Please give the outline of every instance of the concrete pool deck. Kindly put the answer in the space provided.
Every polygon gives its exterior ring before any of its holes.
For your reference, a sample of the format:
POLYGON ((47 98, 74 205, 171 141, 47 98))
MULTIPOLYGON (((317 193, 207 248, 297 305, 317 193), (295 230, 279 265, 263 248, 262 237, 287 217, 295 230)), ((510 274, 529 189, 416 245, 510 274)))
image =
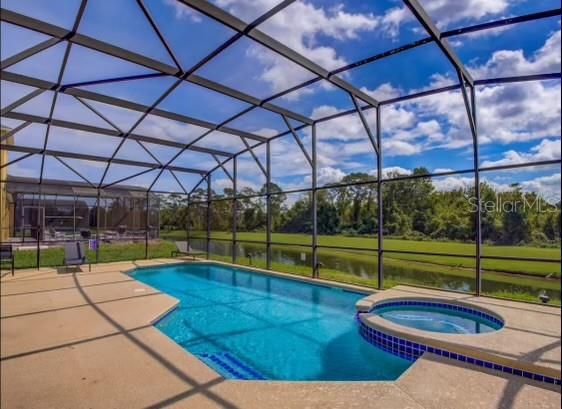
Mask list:
MULTIPOLYGON (((411 408, 560 408, 560 389, 526 379, 476 368, 428 354, 421 358, 397 382, 279 382, 226 380, 152 326, 152 322, 175 306, 176 300, 135 280, 124 273, 136 267, 177 263, 179 260, 158 259, 145 261, 92 265, 92 272, 59 273, 54 269, 16 271, 14 278, 3 272, 1 282, 1 408, 132 408, 159 407, 200 408, 411 408)), ((526 334, 550 339, 549 343, 537 343, 536 355, 560 368, 560 309, 492 299, 472 297, 483 303, 490 303, 520 315, 528 315, 526 331, 513 332, 516 342, 526 334)), ((389 291, 422 292, 427 290, 401 286, 389 291)))

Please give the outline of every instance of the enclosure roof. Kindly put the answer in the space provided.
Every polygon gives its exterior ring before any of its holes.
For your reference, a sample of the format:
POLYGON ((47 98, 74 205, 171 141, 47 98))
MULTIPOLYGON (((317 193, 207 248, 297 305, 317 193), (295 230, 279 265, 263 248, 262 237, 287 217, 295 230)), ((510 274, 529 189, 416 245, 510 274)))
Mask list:
MULTIPOLYGON (((61 180, 44 179, 42 184, 38 185, 33 179, 13 177, 9 177, 6 187, 8 193, 16 194, 38 194, 47 195, 70 196, 75 196, 96 197, 98 190, 90 187, 86 183, 78 182, 72 182, 61 180)), ((113 196, 146 199, 146 192, 134 186, 123 185, 112 189, 106 189, 100 192, 104 196, 113 196)))
MULTIPOLYGON (((2 108, 2 181, 18 179, 41 185, 63 184, 68 192, 78 189, 138 188, 142 191, 192 193, 213 175, 216 186, 233 186, 237 170, 248 172, 247 186, 260 184, 254 178, 268 173, 267 150, 272 149, 274 161, 296 180, 303 180, 317 159, 319 177, 350 174, 384 150, 391 159, 444 149, 465 149, 478 127, 470 113, 465 90, 486 89, 522 82, 541 82, 560 93, 560 4, 558 0, 503 2, 414 0, 365 2, 346 0, 134 0, 120 2, 77 0, 46 2, 38 0, 15 1, 1 0, 2 50, 1 60, 2 108), (418 102, 438 94, 456 94, 457 103, 422 105, 418 102), (312 153, 312 132, 317 132, 320 154, 312 153), (338 156, 345 159, 346 166, 335 166, 338 156)), ((483 100, 506 105, 525 96, 511 91, 493 97, 482 90, 483 100)), ((485 134, 482 143, 507 140, 504 132, 485 134)), ((493 115, 512 115, 520 107, 512 107, 493 115)), ((542 136, 560 138, 556 129, 542 136)), ((482 127, 495 127, 483 120, 482 127)))

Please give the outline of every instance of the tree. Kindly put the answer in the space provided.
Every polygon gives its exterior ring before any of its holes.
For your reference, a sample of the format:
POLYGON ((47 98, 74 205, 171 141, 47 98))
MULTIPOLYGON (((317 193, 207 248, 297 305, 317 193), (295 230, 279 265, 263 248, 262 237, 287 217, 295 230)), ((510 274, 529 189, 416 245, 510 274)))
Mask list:
POLYGON ((308 234, 312 232, 312 224, 311 220, 312 210, 310 196, 310 194, 294 202, 292 207, 287 210, 286 215, 283 219, 279 231, 287 233, 306 233, 308 234))
POLYGON ((328 190, 322 190, 317 192, 317 224, 318 234, 331 235, 339 233, 340 219, 338 212, 331 196, 328 190))
POLYGON ((500 202, 504 204, 501 209, 502 215, 502 223, 503 227, 502 232, 502 242, 505 244, 518 244, 528 242, 531 236, 528 214, 523 204, 523 197, 521 189, 517 184, 512 185, 513 190, 505 193, 501 195, 503 200, 500 202))

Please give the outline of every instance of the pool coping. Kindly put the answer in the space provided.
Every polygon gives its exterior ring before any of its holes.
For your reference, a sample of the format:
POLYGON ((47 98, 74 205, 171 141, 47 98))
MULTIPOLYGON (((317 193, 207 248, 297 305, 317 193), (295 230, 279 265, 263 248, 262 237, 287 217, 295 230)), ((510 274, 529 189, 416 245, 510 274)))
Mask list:
MULTIPOLYGON (((194 260, 190 258, 189 260, 179 260, 176 262, 168 263, 164 266, 169 266, 181 264, 216 264, 238 269, 241 270, 247 270, 251 272, 255 272, 266 275, 298 281, 304 282, 315 285, 333 288, 337 288, 366 295, 372 295, 384 290, 380 290, 373 288, 346 283, 327 280, 320 278, 314 278, 288 273, 264 269, 258 267, 234 264, 218 260, 198 259, 194 260)), ((122 272, 129 275, 136 270, 158 267, 158 265, 141 265, 143 266, 134 267, 122 272)))

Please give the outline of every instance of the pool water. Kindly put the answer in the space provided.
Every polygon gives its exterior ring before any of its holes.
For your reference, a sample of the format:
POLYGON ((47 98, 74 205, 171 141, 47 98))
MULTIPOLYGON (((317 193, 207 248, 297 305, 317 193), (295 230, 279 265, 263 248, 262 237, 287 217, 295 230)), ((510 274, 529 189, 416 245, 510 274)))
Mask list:
POLYGON ((300 282, 213 264, 190 264, 136 270, 133 274, 134 278, 180 300, 178 307, 157 323, 157 327, 177 343, 227 378, 307 381, 318 380, 350 381, 367 380, 395 380, 410 366, 410 362, 381 350, 367 343, 359 334, 355 316, 355 302, 365 295, 333 288, 300 282))
POLYGON ((484 318, 465 312, 452 310, 435 306, 391 306, 385 307, 383 306, 372 311, 376 314, 394 323, 405 326, 421 330, 436 332, 456 334, 475 334, 492 332, 501 328, 501 325, 484 318))

